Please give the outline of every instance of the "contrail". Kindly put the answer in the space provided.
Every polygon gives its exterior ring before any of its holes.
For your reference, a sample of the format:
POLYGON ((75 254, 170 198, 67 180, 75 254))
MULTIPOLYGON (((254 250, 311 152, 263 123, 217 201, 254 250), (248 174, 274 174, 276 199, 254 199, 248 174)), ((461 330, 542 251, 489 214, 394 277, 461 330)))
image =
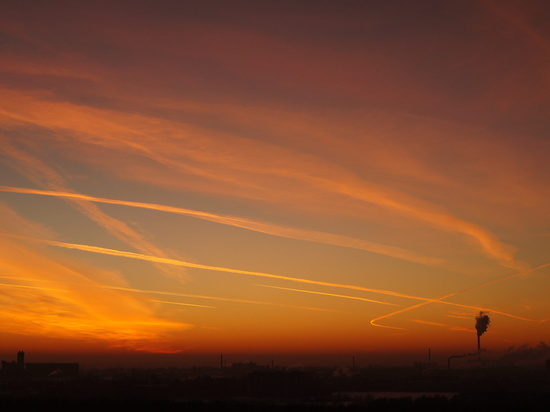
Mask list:
POLYGON ((411 321, 418 323, 423 324, 440 327, 445 328, 449 330, 455 331, 459 331, 471 333, 471 330, 466 328, 457 327, 453 325, 436 322, 427 321, 418 319, 411 319, 411 321))
POLYGON ((379 301, 363 298, 336 294, 326 293, 314 291, 305 290, 288 288, 269 285, 255 284, 253 285, 262 287, 292 291, 305 293, 322 295, 342 298, 349 299, 359 300, 363 301, 376 303, 388 305, 399 306, 399 305, 391 303, 379 301))
MULTIPOLYGON (((164 252, 149 241, 143 233, 139 233, 130 226, 120 220, 110 216, 105 213, 94 203, 84 199, 72 198, 64 198, 80 212, 93 221, 102 227, 109 233, 133 247, 140 253, 151 254, 160 256, 164 256, 164 252)), ((41 159, 37 158, 27 151, 19 149, 17 145, 4 141, 0 150, 5 152, 10 160, 12 167, 30 180, 53 191, 68 193, 74 192, 68 188, 63 176, 53 169, 41 159)), ((182 279, 181 273, 179 273, 172 268, 161 267, 160 270, 170 277, 182 279)))
POLYGON ((183 303, 177 302, 165 301, 149 299, 147 301, 158 303, 170 304, 174 305, 187 306, 195 307, 208 308, 215 308, 217 307, 211 306, 195 304, 183 303))
MULTIPOLYGON (((211 180, 257 189, 260 184, 243 183, 243 178, 235 182, 234 174, 237 169, 245 173, 256 173, 260 171, 267 176, 286 179, 291 177, 294 181, 328 193, 347 197, 378 206, 445 231, 465 235, 475 240, 484 253, 497 261, 500 265, 518 270, 525 268, 525 263, 516 260, 510 247, 484 228, 449 214, 435 205, 362 179, 349 171, 314 157, 313 162, 307 162, 298 152, 290 151, 298 160, 304 160, 304 167, 282 168, 269 162, 272 155, 280 156, 281 152, 273 153, 273 145, 260 145, 252 152, 240 157, 242 165, 250 163, 246 168, 236 169, 233 160, 224 155, 219 156, 218 150, 210 150, 220 143, 217 138, 207 137, 203 132, 186 125, 187 130, 194 130, 193 139, 199 139, 205 150, 184 152, 188 162, 182 162, 175 156, 184 156, 179 151, 173 156, 172 138, 158 138, 159 127, 169 130, 182 141, 190 141, 189 133, 181 130, 182 124, 145 116, 115 116, 112 112, 68 104, 55 104, 3 88, 1 92, 2 101, 13 103, 2 109, 2 114, 12 119, 52 130, 62 129, 71 131, 79 143, 94 145, 125 153, 128 146, 137 154, 179 173, 192 174, 211 180), (322 174, 309 169, 319 170, 319 166, 327 167, 332 173, 322 174), (248 162, 250 156, 257 158, 266 157, 266 162, 248 162), (212 170, 211 163, 226 169, 222 173, 212 170), (156 136, 155 145, 148 145, 150 135, 156 136), (105 133, 114 129, 116 133, 105 133)), ((227 138, 234 139, 238 136, 230 134, 227 138)), ((227 146, 229 153, 238 154, 227 146)))
MULTIPOLYGON (((107 286, 105 285, 101 288, 109 289, 139 293, 156 294, 169 296, 186 297, 201 299, 224 301, 228 302, 261 305, 283 307, 298 309, 339 313, 348 313, 343 311, 325 309, 321 308, 308 307, 267 302, 242 299, 229 298, 209 296, 189 294, 174 292, 150 290, 138 289, 114 286, 107 286)), ((162 302, 177 304, 173 302, 162 302)))
POLYGON ((479 310, 483 311, 487 311, 520 320, 529 321, 534 321, 534 320, 518 316, 504 312, 486 308, 482 308, 474 306, 459 304, 442 300, 455 295, 456 294, 447 295, 440 298, 434 299, 430 301, 425 301, 409 307, 381 316, 371 320, 370 324, 374 326, 395 329, 400 329, 405 330, 405 328, 392 327, 384 325, 377 324, 376 322, 380 320, 388 318, 426 305, 432 303, 437 303, 456 306, 471 309, 479 310))
POLYGON ((253 231, 276 236, 330 245, 363 250, 431 266, 443 263, 442 259, 424 256, 415 253, 406 249, 377 243, 350 237, 317 231, 291 228, 234 216, 221 215, 194 210, 149 203, 118 200, 67 192, 41 190, 4 186, 0 186, 0 191, 13 193, 30 194, 82 200, 93 202, 125 206, 178 214, 188 216, 221 224, 237 227, 253 231))
MULTIPOLYGON (((210 270, 244 275, 262 277, 323 286, 348 289, 374 293, 397 297, 424 301, 423 304, 432 303, 439 303, 456 306, 470 308, 474 308, 477 310, 489 310, 494 313, 506 314, 503 312, 499 312, 492 309, 482 308, 442 301, 446 296, 441 298, 433 299, 410 295, 392 291, 369 288, 359 286, 312 280, 272 274, 268 273, 242 270, 198 264, 174 259, 164 258, 147 255, 104 248, 86 245, 68 243, 45 240, 41 240, 46 243, 53 246, 115 256, 124 257, 153 262, 199 269, 210 270)), ((509 314, 505 315, 524 320, 526 320, 509 314)), ((373 324, 376 319, 371 322, 374 326, 381 326, 373 324)), ((452 296, 458 293, 447 295, 452 296)), ((387 315, 381 318, 387 317, 387 315)))
MULTIPOLYGON (((222 301, 236 303, 272 306, 283 307, 295 309, 332 312, 337 313, 348 313, 343 311, 320 308, 284 304, 261 301, 243 299, 229 298, 191 294, 175 292, 141 289, 117 286, 101 285, 94 285, 94 287, 105 289, 129 292, 151 294, 180 297, 222 301)), ((7 283, 0 283, 0 286, 5 286, 19 288, 24 288, 48 291, 69 292, 68 290, 56 289, 7 283)), ((48 282, 48 280, 15 277, 2 275, 0 278, 40 282, 48 282)), ((162 301, 148 300, 154 302, 165 303, 189 306, 195 306, 211 308, 216 307, 181 303, 162 301)))
POLYGON ((68 290, 58 289, 40 287, 36 286, 32 286, 16 284, 4 283, 0 283, 0 286, 8 287, 21 288, 39 290, 43 291, 60 292, 69 292, 68 290))
MULTIPOLYGON (((431 299, 385 290, 375 289, 351 285, 305 279, 267 273, 205 265, 178 260, 147 255, 87 245, 67 243, 55 241, 44 240, 45 243, 53 246, 71 249, 86 251, 94 253, 104 254, 153 262, 199 269, 216 271, 269 278, 332 287, 349 289, 375 293, 404 298, 427 301, 432 302, 438 299, 431 299)), ((454 304, 460 306, 462 305, 454 304)))
MULTIPOLYGON (((394 327, 376 324, 377 321, 384 319, 421 307, 430 303, 435 303, 452 304, 449 302, 442 301, 442 300, 480 288, 515 277, 526 275, 532 272, 540 270, 550 266, 550 262, 534 268, 518 272, 514 274, 495 279, 490 281, 443 296, 430 302, 422 302, 413 306, 375 318, 370 321, 371 325, 379 327, 391 328, 394 329, 394 327)), ((470 307, 469 308, 483 311, 487 311, 521 320, 530 321, 534 321, 534 320, 513 315, 492 309, 482 309, 475 307, 470 307)), ((459 306, 468 307, 465 305, 461 305, 459 306)), ((396 328, 400 330, 404 328, 396 328)))

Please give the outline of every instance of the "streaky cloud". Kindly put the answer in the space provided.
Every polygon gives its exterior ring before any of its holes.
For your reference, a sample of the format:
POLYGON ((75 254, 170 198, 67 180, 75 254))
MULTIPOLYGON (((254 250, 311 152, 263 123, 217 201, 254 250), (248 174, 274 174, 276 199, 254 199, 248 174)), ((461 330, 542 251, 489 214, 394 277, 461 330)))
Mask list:
POLYGON ((270 285, 254 284, 254 286, 264 287, 268 288, 284 290, 304 293, 315 294, 334 297, 363 301, 382 304, 395 306, 399 306, 399 305, 387 302, 385 302, 364 298, 352 296, 343 295, 314 291, 289 288, 274 286, 270 285))
POLYGON ((0 287, 10 287, 14 288, 31 289, 40 291, 55 292, 62 292, 66 293, 70 291, 62 289, 49 288, 37 286, 24 285, 20 284, 6 283, 0 282, 0 287))
POLYGON ((229 134, 223 135, 224 147, 234 156, 218 156, 219 150, 215 150, 223 141, 219 138, 208 137, 198 129, 192 129, 179 122, 145 116, 121 116, 110 111, 83 107, 68 103, 52 103, 37 99, 22 98, 21 93, 6 90, 6 94, 14 103, 3 113, 8 117, 18 121, 54 130, 61 129, 71 131, 77 141, 116 151, 127 149, 173 171, 202 177, 212 181, 225 182, 234 185, 252 185, 257 189, 262 187, 261 183, 242 178, 242 174, 257 176, 272 176, 278 179, 290 179, 323 192, 361 201, 401 215, 447 232, 465 235, 474 240, 483 253, 504 267, 522 270, 528 266, 514 257, 514 248, 500 240, 486 228, 453 215, 440 206, 407 195, 399 191, 364 180, 354 173, 322 160, 305 158, 292 151, 281 151, 278 146, 256 143, 249 153, 244 154, 234 151, 233 143, 252 143, 250 139, 242 138, 229 134), (153 136, 158 137, 160 124, 174 136, 191 143, 188 131, 194 131, 193 138, 202 141, 201 150, 187 150, 175 153, 173 144, 162 144, 163 139, 155 137, 155 147, 149 144, 153 136), (296 155, 296 164, 302 165, 287 170, 266 160, 273 157, 278 158, 275 154, 279 156, 296 155), (176 156, 183 156, 191 161, 181 161, 176 156), (330 173, 319 173, 320 168, 330 170, 330 173), (106 131, 118 130, 115 135, 106 131), (222 173, 215 169, 224 168, 222 173))
MULTIPOLYGON (((99 225, 104 228, 107 232, 143 253, 148 253, 163 256, 166 254, 151 242, 142 234, 132 228, 124 222, 106 214, 96 205, 84 198, 66 197, 69 203, 80 212, 99 225)), ((22 174, 39 185, 45 187, 66 193, 73 192, 68 188, 63 176, 39 158, 35 157, 27 150, 22 150, 15 145, 6 141, 2 143, 0 150, 5 152, 9 155, 13 167, 22 174)), ((183 280, 181 275, 165 268, 160 268, 168 277, 173 277, 183 280)))
POLYGON ((45 254, 43 247, 34 247, 28 242, 21 242, 24 236, 10 235, 0 237, 2 256, 0 260, 0 302, 2 306, 0 318, 5 332, 25 336, 76 339, 101 342, 108 346, 117 346, 137 350, 154 347, 166 349, 171 346, 170 335, 193 327, 189 324, 164 319, 157 316, 143 297, 128 296, 116 290, 104 291, 97 287, 106 281, 114 283, 122 282, 118 274, 89 268, 57 257, 51 253, 45 254))
POLYGON ((448 324, 430 321, 423 320, 419 319, 411 319, 411 321, 416 323, 439 327, 448 329, 449 330, 454 331, 471 332, 471 330, 469 329, 448 324))
POLYGON ((299 229, 233 216, 215 214, 206 212, 157 204, 111 199, 59 191, 51 191, 4 186, 0 186, 0 191, 14 193, 39 195, 82 200, 93 202, 126 206, 177 214, 188 216, 221 224, 237 227, 266 234, 287 238, 363 250, 400 259, 431 266, 443 263, 441 259, 421 255, 406 249, 341 235, 318 231, 299 229))
MULTIPOLYGON (((319 281, 260 272, 248 271, 237 269, 205 265, 178 260, 158 257, 147 255, 104 248, 95 246, 67 243, 49 240, 33 239, 54 246, 64 248, 135 259, 172 265, 237 274, 283 280, 294 282, 319 285, 323 286, 348 289, 374 293, 397 297, 423 301, 422 304, 433 303, 437 303, 480 310, 487 310, 523 320, 529 320, 519 317, 491 309, 476 307, 441 300, 449 296, 453 296, 458 293, 435 299, 415 296, 393 291, 369 288, 353 285, 319 281)), ((381 318, 370 321, 375 327, 374 321, 381 318)), ((387 317, 387 315, 380 318, 387 317)))
MULTIPOLYGON (((276 303, 264 301, 259 301, 243 299, 219 297, 220 296, 210 296, 164 291, 141 289, 103 285, 102 288, 123 291, 140 293, 182 297, 187 297, 201 299, 222 301, 236 303, 284 307, 296 309, 331 312, 338 313, 348 313, 343 311, 301 306, 276 303)), ((174 303, 172 302, 168 302, 162 301, 165 303, 174 303)))
MULTIPOLYGON (((307 310, 340 313, 348 313, 344 311, 294 305, 276 303, 264 301, 259 301, 234 298, 228 298, 216 296, 209 296, 166 291, 151 290, 109 285, 99 285, 93 285, 98 288, 119 291, 146 294, 153 294, 178 297, 221 301, 235 303, 249 304, 282 307, 307 310)), ((31 286, 19 284, 0 282, 0 287, 7 287, 27 289, 32 289, 40 291, 61 292, 69 292, 68 290, 60 289, 56 289, 38 286, 31 286)), ((144 300, 152 302, 186 306, 209 308, 218 308, 213 306, 187 303, 149 299, 144 300)), ((33 281, 38 282, 46 282, 46 280, 6 276, 2 275, 1 279, 33 281)), ((357 299, 377 302, 371 300, 358 298, 357 299)))
POLYGON ((197 307, 204 308, 217 308, 213 306, 194 304, 178 302, 164 301, 160 300, 148 299, 147 301, 158 303, 169 304, 183 306, 197 307))
MULTIPOLYGON (((379 317, 371 320, 371 325, 381 327, 389 327, 384 325, 380 325, 376 323, 380 320, 389 318, 394 316, 426 305, 430 303, 440 303, 449 304, 451 303, 442 300, 490 285, 509 279, 526 275, 532 272, 543 269, 550 266, 550 262, 536 267, 515 273, 515 274, 505 276, 468 288, 443 296, 430 302, 423 302, 379 317)), ((480 309, 478 310, 487 311, 520 320, 529 321, 533 321, 535 320, 509 314, 505 312, 499 311, 492 309, 480 309)), ((479 308, 465 305, 459 305, 457 306, 467 307, 477 310, 479 308)))

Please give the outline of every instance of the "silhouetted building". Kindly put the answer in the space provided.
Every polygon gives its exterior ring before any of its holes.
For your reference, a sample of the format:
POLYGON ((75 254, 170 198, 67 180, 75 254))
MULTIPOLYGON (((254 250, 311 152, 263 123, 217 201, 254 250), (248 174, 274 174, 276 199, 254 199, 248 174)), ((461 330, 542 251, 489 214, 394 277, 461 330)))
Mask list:
POLYGON ((13 362, 1 361, 2 367, 1 376, 7 378, 36 378, 59 377, 73 377, 78 375, 79 369, 79 363, 25 363, 23 350, 17 353, 17 361, 13 362))
POLYGON ((17 362, 13 362, 1 361, 2 368, 1 372, 1 376, 4 377, 21 377, 23 373, 24 369, 22 365, 18 364, 17 362))

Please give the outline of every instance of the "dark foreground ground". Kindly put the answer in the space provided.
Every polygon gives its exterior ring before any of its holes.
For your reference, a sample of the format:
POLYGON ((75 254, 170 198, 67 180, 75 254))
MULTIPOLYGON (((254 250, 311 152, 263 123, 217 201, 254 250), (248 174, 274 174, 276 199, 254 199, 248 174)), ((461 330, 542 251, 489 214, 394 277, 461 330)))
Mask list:
POLYGON ((110 410, 193 411, 354 411, 358 410, 375 411, 550 411, 550 372, 542 367, 508 367, 474 368, 458 370, 415 368, 309 369, 295 370, 275 370, 248 363, 221 370, 147 369, 88 370, 72 377, 56 377, 3 376, 0 380, 0 411, 17 411, 49 409, 57 411, 106 411, 110 410))
POLYGON ((0 403, 0 409, 7 411, 34 411, 43 410, 68 411, 184 411, 298 411, 434 411, 548 411, 550 407, 550 399, 548 395, 527 393, 510 395, 505 393, 464 394, 451 399, 443 397, 397 398, 383 398, 352 403, 332 402, 286 401, 244 401, 240 400, 224 401, 186 401, 150 400, 146 401, 117 399, 87 399, 75 400, 46 398, 26 399, 3 399, 0 403))

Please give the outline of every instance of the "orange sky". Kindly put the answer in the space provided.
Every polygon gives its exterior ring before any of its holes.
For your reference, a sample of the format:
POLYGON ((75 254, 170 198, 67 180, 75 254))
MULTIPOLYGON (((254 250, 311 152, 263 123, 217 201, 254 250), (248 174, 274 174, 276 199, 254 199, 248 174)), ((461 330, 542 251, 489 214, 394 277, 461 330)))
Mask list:
POLYGON ((4 1, 0 7, 0 320, 3 324, 0 355, 11 360, 17 351, 120 354, 125 353, 365 354, 416 352, 463 353, 476 350, 475 316, 483 309, 493 320, 482 345, 494 350, 544 341, 550 336, 549 173, 550 32, 547 24, 550 8, 545 1, 395 2, 118 1, 4 1))

